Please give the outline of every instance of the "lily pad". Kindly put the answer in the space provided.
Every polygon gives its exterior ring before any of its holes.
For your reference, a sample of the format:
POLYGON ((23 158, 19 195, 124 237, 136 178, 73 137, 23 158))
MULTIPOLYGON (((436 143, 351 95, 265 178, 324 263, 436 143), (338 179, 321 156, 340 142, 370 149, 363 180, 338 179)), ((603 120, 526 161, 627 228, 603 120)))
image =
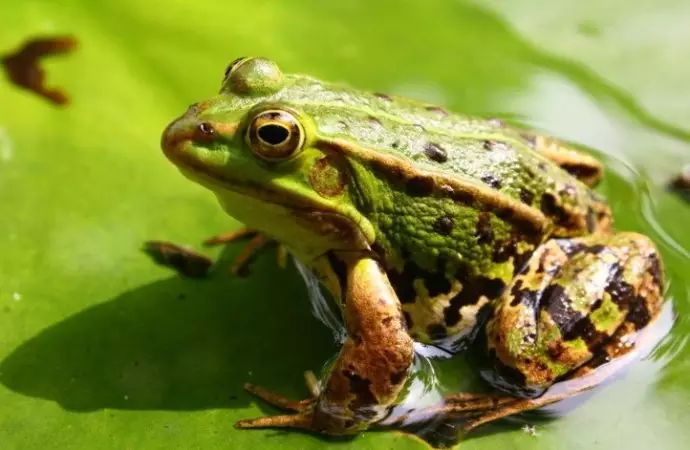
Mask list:
MULTIPOLYGON (((665 187, 690 160, 688 2, 669 0, 636 2, 552 2, 549 6, 526 1, 352 1, 348 2, 257 0, 137 1, 3 1, 0 18, 0 54, 7 54, 36 36, 74 35, 81 45, 75 52, 43 61, 49 83, 67 91, 71 103, 59 107, 0 76, 0 408, 0 442, 3 448, 324 448, 426 448, 419 440, 397 432, 371 432, 347 439, 328 439, 298 432, 234 430, 233 421, 272 412, 241 390, 247 380, 298 398, 306 394, 302 379, 304 369, 318 370, 338 350, 331 332, 311 314, 306 290, 294 265, 282 271, 268 254, 258 259, 246 279, 227 275, 227 262, 241 250, 239 245, 206 252, 220 260, 206 279, 189 279, 154 264, 139 248, 148 240, 170 241, 198 248, 202 239, 240 225, 222 213, 209 192, 184 180, 162 155, 157 144, 164 126, 190 104, 217 91, 226 63, 242 55, 263 55, 278 61, 282 68, 367 89, 406 95, 442 104, 450 109, 517 120, 588 146, 601 155, 609 170, 600 191, 611 200, 618 228, 648 233, 661 247, 669 280, 667 295, 677 317, 673 329, 648 358, 633 364, 616 380, 566 408, 561 417, 529 416, 488 426, 459 445, 463 448, 682 449, 689 441, 690 355, 686 336, 690 331, 690 233, 690 205, 665 187)), ((442 387, 450 392, 480 383, 471 365, 462 358, 433 362, 442 387)))

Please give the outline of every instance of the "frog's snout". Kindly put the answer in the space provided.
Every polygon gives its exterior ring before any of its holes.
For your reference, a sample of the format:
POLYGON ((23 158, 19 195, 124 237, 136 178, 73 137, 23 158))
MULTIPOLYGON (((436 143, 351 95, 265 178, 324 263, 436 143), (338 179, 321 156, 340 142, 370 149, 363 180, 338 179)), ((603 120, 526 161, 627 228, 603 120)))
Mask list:
POLYGON ((215 126, 209 122, 200 120, 197 115, 198 109, 196 105, 192 105, 186 113, 169 124, 164 131, 161 140, 161 147, 168 158, 173 159, 182 151, 185 143, 192 142, 203 144, 211 141, 215 139, 217 134, 215 126))

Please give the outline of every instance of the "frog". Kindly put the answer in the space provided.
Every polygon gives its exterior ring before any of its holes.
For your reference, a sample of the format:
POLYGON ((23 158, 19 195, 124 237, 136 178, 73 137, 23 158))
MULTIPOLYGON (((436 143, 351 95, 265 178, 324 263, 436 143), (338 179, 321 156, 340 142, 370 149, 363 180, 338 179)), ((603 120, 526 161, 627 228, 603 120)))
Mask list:
POLYGON ((161 143, 164 154, 186 178, 211 190, 227 214, 285 247, 294 258, 314 273, 342 316, 346 337, 337 356, 328 366, 321 380, 309 382, 310 396, 296 401, 259 386, 245 384, 245 389, 286 413, 238 421, 236 428, 288 428, 339 436, 435 417, 452 417, 462 421, 465 432, 500 418, 548 405, 598 386, 606 377, 596 375, 635 347, 635 339, 655 322, 663 305, 664 272, 660 254, 651 239, 639 233, 614 230, 610 205, 594 188, 603 177, 604 164, 583 149, 569 142, 501 120, 460 114, 423 101, 361 90, 304 75, 284 73, 274 61, 261 57, 241 57, 227 66, 219 93, 193 105, 165 128, 161 143), (451 392, 438 404, 391 419, 391 412, 401 404, 412 375, 417 344, 446 346, 454 356, 477 346, 488 362, 481 375, 494 389, 489 393, 451 392))

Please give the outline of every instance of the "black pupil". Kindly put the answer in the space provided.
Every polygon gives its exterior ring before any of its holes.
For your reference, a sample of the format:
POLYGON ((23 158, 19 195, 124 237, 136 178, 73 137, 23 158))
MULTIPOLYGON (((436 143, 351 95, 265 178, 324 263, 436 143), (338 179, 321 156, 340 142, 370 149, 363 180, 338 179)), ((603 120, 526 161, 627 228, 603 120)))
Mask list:
POLYGON ((258 129, 258 136, 265 142, 272 145, 277 145, 282 143, 288 139, 289 135, 289 130, 282 126, 273 124, 269 124, 263 126, 258 129))

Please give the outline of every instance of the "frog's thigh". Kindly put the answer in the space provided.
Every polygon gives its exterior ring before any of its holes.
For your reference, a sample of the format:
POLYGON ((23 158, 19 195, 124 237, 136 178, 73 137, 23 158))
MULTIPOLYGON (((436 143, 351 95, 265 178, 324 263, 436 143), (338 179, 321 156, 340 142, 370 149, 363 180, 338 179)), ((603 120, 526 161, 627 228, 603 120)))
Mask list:
POLYGON ((347 264, 346 279, 340 282, 346 286, 345 294, 344 317, 348 335, 337 360, 332 367, 316 406, 314 424, 316 429, 336 434, 341 434, 364 429, 383 418, 402 390, 413 361, 413 341, 408 335, 399 302, 384 272, 377 262, 370 258, 351 259, 345 255, 342 260, 347 264))
POLYGON ((493 315, 487 324, 487 340, 490 353, 494 358, 496 372, 494 382, 500 387, 526 394, 538 394, 559 378, 571 374, 575 369, 598 365, 617 355, 622 347, 618 343, 649 323, 660 311, 662 275, 659 258, 653 243, 647 237, 634 233, 620 233, 611 235, 594 235, 581 238, 551 240, 541 245, 497 301, 493 315))

